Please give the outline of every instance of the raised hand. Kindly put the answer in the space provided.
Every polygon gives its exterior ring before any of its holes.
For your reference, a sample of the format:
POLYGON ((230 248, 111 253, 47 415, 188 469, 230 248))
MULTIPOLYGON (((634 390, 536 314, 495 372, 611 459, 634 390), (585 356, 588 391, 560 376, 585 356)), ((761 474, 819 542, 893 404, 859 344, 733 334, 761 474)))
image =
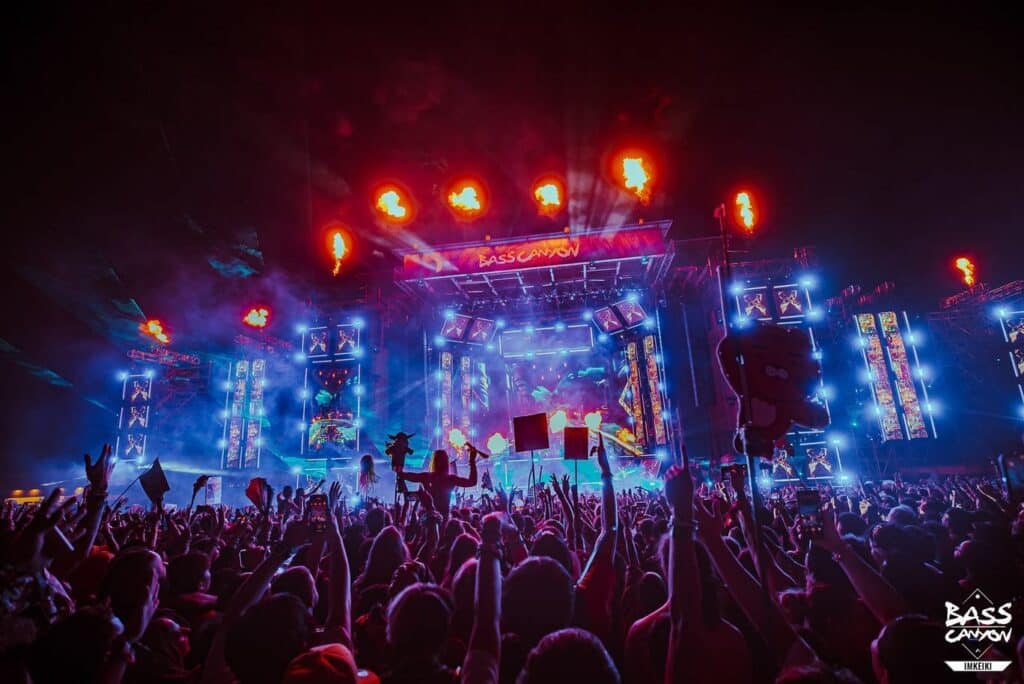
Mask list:
POLYGON ((835 553, 842 549, 843 542, 836 525, 836 521, 835 510, 831 504, 827 504, 821 508, 822 524, 822 534, 812 540, 830 553, 835 553))
POLYGON ((10 543, 7 554, 10 563, 20 570, 35 572, 43 568, 47 560, 43 554, 45 535, 53 529, 62 518, 65 512, 75 500, 69 497, 64 503, 58 506, 58 499, 64 491, 58 486, 41 504, 30 521, 17 533, 10 543))
POLYGON ((698 524, 698 533, 701 539, 706 541, 720 538, 724 527, 723 518, 723 501, 716 497, 708 501, 698 500, 694 508, 696 520, 698 524))
POLYGON ((562 482, 562 491, 564 495, 568 498, 570 493, 570 479, 568 474, 563 474, 561 482, 562 482))
POLYGON ((328 492, 329 511, 333 513, 336 509, 341 498, 342 487, 340 482, 335 481, 331 483, 328 492))
POLYGON ((665 494, 673 510, 674 516, 688 520, 692 518, 693 500, 693 483, 688 471, 677 465, 672 465, 665 474, 665 494))
POLYGON ((114 468, 114 464, 111 458, 111 454, 112 450, 110 444, 103 444, 100 455, 94 464, 88 453, 84 455, 85 470, 86 476, 90 484, 90 496, 106 495, 110 476, 114 468))

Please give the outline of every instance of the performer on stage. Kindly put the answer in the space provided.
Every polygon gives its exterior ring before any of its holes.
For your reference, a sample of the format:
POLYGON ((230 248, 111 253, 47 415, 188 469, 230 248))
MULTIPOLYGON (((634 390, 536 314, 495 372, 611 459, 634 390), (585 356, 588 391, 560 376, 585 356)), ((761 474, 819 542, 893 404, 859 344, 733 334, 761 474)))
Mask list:
POLYGON ((467 478, 449 473, 449 456, 445 450, 434 450, 429 472, 410 473, 403 470, 398 470, 397 475, 400 479, 421 484, 433 498, 435 508, 444 517, 448 519, 451 494, 455 487, 472 487, 477 485, 478 479, 476 460, 479 452, 474 447, 467 445, 469 452, 469 474, 467 478))

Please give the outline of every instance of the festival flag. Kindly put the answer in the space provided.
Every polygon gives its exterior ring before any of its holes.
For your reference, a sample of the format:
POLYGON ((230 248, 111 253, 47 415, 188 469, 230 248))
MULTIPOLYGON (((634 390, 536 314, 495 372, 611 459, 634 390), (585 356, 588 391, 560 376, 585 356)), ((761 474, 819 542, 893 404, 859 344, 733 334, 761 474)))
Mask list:
POLYGON ((162 501, 164 493, 170 490, 170 488, 158 458, 149 469, 139 477, 139 481, 144 491, 151 502, 155 503, 162 501))

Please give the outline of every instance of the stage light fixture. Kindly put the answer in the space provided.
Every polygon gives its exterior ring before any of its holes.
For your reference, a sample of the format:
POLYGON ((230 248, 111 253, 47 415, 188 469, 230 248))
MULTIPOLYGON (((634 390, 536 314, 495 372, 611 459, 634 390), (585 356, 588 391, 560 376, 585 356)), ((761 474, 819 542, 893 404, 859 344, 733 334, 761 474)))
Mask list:
POLYGON ((365 388, 362 384, 358 384, 353 387, 354 396, 361 397, 365 395, 365 388))
POLYGON ((566 328, 566 324, 562 322, 556 322, 554 326, 554 329, 559 332, 563 332, 566 328))
POLYGON ((222 449, 226 447, 228 442, 224 439, 220 439, 219 441, 218 439, 218 448, 222 449))
POLYGON ((301 363, 306 360, 306 356, 303 352, 298 352, 293 355, 294 362, 301 363))
POLYGON ((354 317, 351 322, 352 326, 357 329, 361 329, 365 328, 366 323, 364 318, 359 317, 354 317))
POLYGON ((816 286, 817 282, 815 277, 811 275, 804 275, 800 277, 799 282, 800 285, 808 289, 814 288, 816 286))
POLYGON ((592 320, 593 316, 593 312, 589 310, 585 310, 584 312, 583 310, 582 316, 583 320, 588 321, 592 320))
POLYGON ((296 332, 301 335, 307 332, 308 328, 309 327, 305 324, 298 324, 296 327, 296 332))
POLYGON ((635 303, 639 302, 639 294, 635 292, 629 292, 626 297, 626 301, 631 303, 635 303))
POLYGON ((653 330, 655 327, 655 322, 652 318, 647 318, 642 324, 645 329, 649 330, 653 330))
POLYGON ((812 358, 818 361, 821 361, 823 356, 821 350, 816 350, 812 352, 812 358))
POLYGON ((456 313, 454 310, 450 309, 446 309, 444 312, 444 318, 447 320, 453 320, 455 317, 456 313))
POLYGON ((227 419, 230 413, 226 410, 221 410, 220 415, 221 419, 227 419))
POLYGON ((127 380, 129 374, 124 371, 120 371, 117 376, 118 380, 123 382, 123 381, 127 380))
POLYGON ((998 307, 995 311, 996 316, 1001 319, 1006 319, 1009 314, 1007 307, 998 307))
POLYGON ((524 329, 525 334, 530 335, 534 334, 535 330, 534 326, 531 325, 527 325, 524 329))
POLYGON ((446 343, 446 339, 441 335, 437 335, 434 339, 435 346, 439 347, 443 347, 446 343))
POLYGON ((495 323, 497 328, 500 329, 504 329, 506 326, 506 321, 500 318, 495 321, 495 323))
POLYGON ((667 450, 663 449, 657 449, 655 452, 655 456, 661 461, 668 461, 668 454, 667 450))
POLYGON ((362 347, 358 347, 353 350, 353 357, 359 359, 363 358, 365 355, 365 351, 362 347))
POLYGON ((810 309, 807 313, 807 319, 811 321, 819 321, 823 319, 823 312, 819 309, 810 309))
POLYGON ((598 336, 598 341, 603 343, 608 341, 609 337, 608 335, 604 333, 600 333, 598 336))
POLYGON ((144 376, 148 379, 150 379, 154 377, 154 371, 151 369, 146 369, 144 372, 144 376))
POLYGON ((836 478, 838 483, 844 484, 848 483, 852 480, 851 475, 844 471, 837 474, 836 478))
POLYGON ((733 282, 735 283, 730 284, 728 290, 729 294, 733 296, 738 296, 743 293, 744 289, 744 284, 737 282, 733 282))
POLYGON ((302 467, 300 466, 293 466, 291 469, 291 474, 296 475, 298 475, 302 473, 302 467))

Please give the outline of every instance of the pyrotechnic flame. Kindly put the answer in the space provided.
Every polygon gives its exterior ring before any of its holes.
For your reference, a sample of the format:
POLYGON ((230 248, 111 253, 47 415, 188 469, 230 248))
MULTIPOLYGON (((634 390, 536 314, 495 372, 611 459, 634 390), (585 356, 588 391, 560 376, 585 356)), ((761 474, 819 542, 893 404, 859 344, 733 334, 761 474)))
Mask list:
POLYGON ((345 257, 348 250, 341 232, 334 232, 332 239, 332 253, 335 260, 335 264, 331 275, 337 276, 340 272, 342 261, 345 257))
POLYGON ((599 431, 602 423, 602 416, 600 411, 594 411, 586 414, 584 417, 584 423, 590 430, 599 431))
POLYGON ((560 188, 554 182, 546 182, 536 187, 534 191, 534 195, 541 209, 551 210, 560 207, 562 202, 560 188))
POLYGON ((748 232, 752 232, 756 222, 756 215, 754 211, 753 204, 749 193, 744 191, 737 194, 735 200, 741 222, 748 232))
POLYGON ((975 277, 975 266, 969 258, 965 257, 960 257, 955 260, 955 267, 963 273, 963 282, 969 287, 973 286, 976 282, 975 277))
POLYGON ((508 449, 509 445, 508 441, 500 432, 496 432, 487 439, 486 445, 487 449, 492 455, 503 453, 508 449))
POLYGON ((565 410, 559 409, 552 414, 549 419, 549 429, 554 432, 559 432, 563 431, 567 424, 568 420, 565 410))
POLYGON ((252 308, 242 320, 249 326, 259 328, 263 328, 267 325, 269 317, 269 310, 265 308, 252 308))
POLYGON ((152 319, 140 325, 140 330, 154 339, 163 344, 168 344, 170 340, 169 336, 166 334, 160 321, 156 319, 152 319))
POLYGON ((616 433, 617 439, 624 443, 628 444, 632 444, 636 442, 636 438, 632 431, 627 428, 620 428, 616 433))
POLYGON ((379 211, 389 217, 397 219, 403 219, 407 217, 408 213, 408 209, 402 205, 403 197, 394 189, 383 192, 377 199, 376 206, 379 211))
POLYGON ((453 428, 448 434, 449 441, 452 445, 458 448, 464 447, 467 443, 467 439, 464 433, 459 428, 453 428))
POLYGON ((631 190, 645 205, 650 199, 650 190, 649 185, 650 177, 649 168, 642 157, 626 157, 622 159, 622 174, 625 188, 631 190))
POLYGON ((471 185, 464 185, 457 191, 452 191, 448 196, 448 203, 456 210, 466 214, 473 214, 479 212, 482 207, 477 188, 471 185))

